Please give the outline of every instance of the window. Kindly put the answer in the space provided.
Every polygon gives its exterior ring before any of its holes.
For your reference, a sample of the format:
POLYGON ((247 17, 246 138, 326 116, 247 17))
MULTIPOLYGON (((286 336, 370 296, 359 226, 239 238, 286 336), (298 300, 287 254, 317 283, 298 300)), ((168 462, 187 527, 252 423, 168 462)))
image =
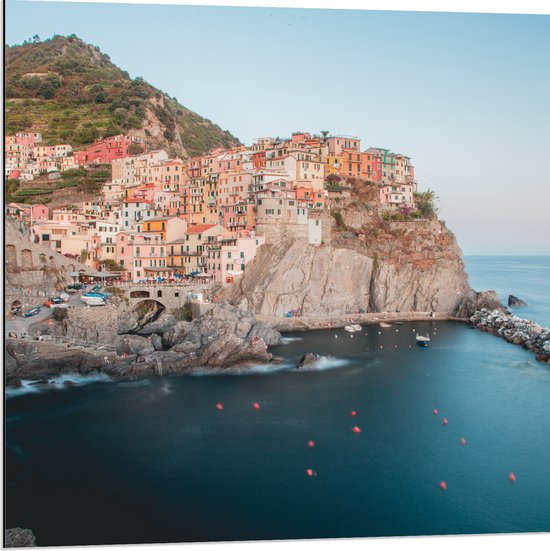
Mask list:
POLYGON ((244 258, 245 256, 243 251, 241 251, 240 254, 240 258, 244 258))
POLYGON ((231 252, 228 252, 227 254, 227 258, 230 259, 231 259, 231 252))

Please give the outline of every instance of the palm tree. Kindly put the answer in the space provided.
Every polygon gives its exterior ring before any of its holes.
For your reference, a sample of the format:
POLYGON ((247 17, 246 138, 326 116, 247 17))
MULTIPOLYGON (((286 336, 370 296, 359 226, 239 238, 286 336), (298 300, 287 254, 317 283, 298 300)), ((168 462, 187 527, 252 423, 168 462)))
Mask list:
POLYGON ((323 137, 323 141, 326 142, 327 138, 330 133, 328 130, 322 130, 321 133, 323 137))
POLYGON ((439 198, 436 196, 434 191, 428 188, 425 192, 415 192, 414 197, 417 209, 420 211, 424 218, 431 219, 435 218, 437 214, 438 210, 436 204, 436 202, 439 198))

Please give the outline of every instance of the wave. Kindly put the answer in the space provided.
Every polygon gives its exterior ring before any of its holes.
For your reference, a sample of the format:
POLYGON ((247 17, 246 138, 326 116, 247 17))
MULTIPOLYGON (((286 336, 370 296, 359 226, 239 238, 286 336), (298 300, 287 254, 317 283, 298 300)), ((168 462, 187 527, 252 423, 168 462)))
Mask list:
POLYGON ((349 364, 352 361, 349 359, 338 358, 331 356, 320 356, 318 360, 312 365, 302 369, 301 371, 323 371, 336 368, 342 367, 349 364))
POLYGON ((43 384, 36 384, 36 381, 26 380, 21 380, 21 386, 16 388, 10 387, 6 387, 5 392, 6 397, 14 397, 29 394, 35 394, 54 389, 59 390, 66 389, 72 386, 83 386, 89 384, 100 382, 108 382, 112 379, 105 374, 99 373, 88 375, 83 375, 76 373, 69 373, 52 378, 47 379, 48 382, 43 384))
POLYGON ((290 370, 295 368, 295 363, 284 362, 279 364, 274 364, 270 363, 264 364, 253 364, 242 367, 231 367, 222 369, 200 368, 195 369, 190 375, 193 376, 215 376, 238 375, 265 374, 269 374, 280 371, 290 370))
POLYGON ((304 339, 301 337, 282 337, 281 339, 281 343, 284 344, 288 344, 292 342, 302 341, 304 339))

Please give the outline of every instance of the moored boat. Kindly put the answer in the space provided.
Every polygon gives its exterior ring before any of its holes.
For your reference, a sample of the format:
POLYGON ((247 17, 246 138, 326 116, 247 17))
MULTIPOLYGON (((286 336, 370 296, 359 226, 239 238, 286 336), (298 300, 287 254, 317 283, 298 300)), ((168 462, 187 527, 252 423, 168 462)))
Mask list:
POLYGON ((430 341, 430 337, 427 335, 421 335, 417 334, 416 337, 416 341, 419 346, 424 347, 428 347, 430 341))
POLYGON ((386 328, 391 327, 391 324, 383 322, 380 322, 380 327, 386 328))

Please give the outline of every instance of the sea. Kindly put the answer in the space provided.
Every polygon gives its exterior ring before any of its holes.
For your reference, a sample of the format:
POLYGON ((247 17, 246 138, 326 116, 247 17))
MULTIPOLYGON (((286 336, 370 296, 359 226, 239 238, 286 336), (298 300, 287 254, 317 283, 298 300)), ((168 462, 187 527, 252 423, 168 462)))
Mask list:
MULTIPOLYGON (((537 362, 531 352, 461 323, 424 321, 382 327, 371 325, 352 335, 342 329, 284 334, 284 342, 271 350, 284 361, 276 367, 259 365, 250 373, 209 374, 120 382, 99 379, 71 388, 59 383, 44 391, 28 385, 26 391, 8 395, 5 404, 5 526, 31 528, 40 546, 343 538, 390 536, 550 532, 550 366, 537 362), (307 351, 323 357, 316 368, 305 372, 293 369, 307 351), (429 348, 417 348, 414 336, 419 333, 431 336, 429 348)), ((495 289, 503 299, 512 293, 529 304, 517 314, 550 326, 550 257, 466 257, 471 285, 478 290, 495 289)))

